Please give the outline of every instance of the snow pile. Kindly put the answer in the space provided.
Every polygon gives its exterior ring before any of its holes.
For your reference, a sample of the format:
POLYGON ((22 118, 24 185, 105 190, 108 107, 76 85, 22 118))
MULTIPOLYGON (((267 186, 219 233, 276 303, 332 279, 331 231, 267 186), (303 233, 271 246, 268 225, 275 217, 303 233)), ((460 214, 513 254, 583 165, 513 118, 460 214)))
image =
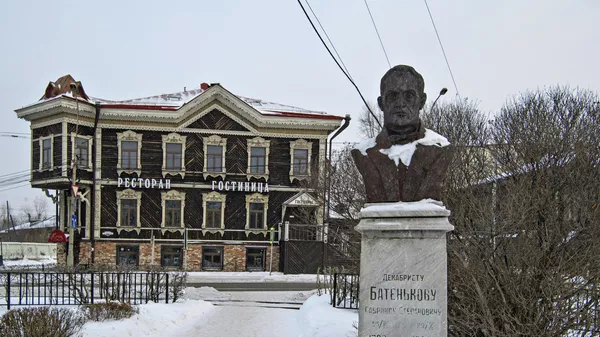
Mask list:
MULTIPOLYGON (((444 147, 450 145, 449 141, 446 138, 431 130, 427 129, 426 128, 424 137, 415 141, 402 145, 393 145, 387 149, 380 149, 380 152, 386 155, 398 165, 400 161, 406 166, 409 166, 413 155, 416 150, 417 144, 425 146, 433 146, 444 147)), ((376 142, 375 138, 369 138, 356 144, 354 148, 359 150, 363 155, 367 155, 367 150, 376 146, 376 142)))
POLYGON ((300 337, 330 337, 334 336, 345 337, 357 336, 357 329, 352 326, 354 325, 358 326, 358 311, 356 310, 333 308, 329 303, 329 296, 326 295, 322 296, 314 295, 304 303, 299 312, 298 321, 301 332, 300 337))
POLYGON ((198 323, 199 319, 213 311, 214 308, 212 304, 202 301, 180 301, 180 302, 168 304, 162 303, 150 303, 139 306, 139 313, 130 318, 118 321, 94 322, 89 322, 85 324, 82 335, 88 337, 129 336, 143 336, 148 337, 169 336, 173 336, 172 332, 179 331, 193 330, 198 323))
POLYGON ((56 265, 57 261, 56 258, 51 258, 36 260, 32 260, 25 258, 24 259, 10 260, 4 260, 4 266, 8 267, 12 267, 39 266, 49 266, 56 265))
POLYGON ((202 287, 198 288, 190 287, 186 287, 184 291, 182 298, 189 300, 230 300, 231 296, 220 292, 214 288, 210 287, 202 287))
POLYGON ((369 204, 361 209, 361 212, 365 211, 374 212, 390 211, 413 212, 436 211, 448 211, 445 207, 443 203, 440 201, 428 198, 418 201, 412 202, 408 202, 380 203, 369 204))

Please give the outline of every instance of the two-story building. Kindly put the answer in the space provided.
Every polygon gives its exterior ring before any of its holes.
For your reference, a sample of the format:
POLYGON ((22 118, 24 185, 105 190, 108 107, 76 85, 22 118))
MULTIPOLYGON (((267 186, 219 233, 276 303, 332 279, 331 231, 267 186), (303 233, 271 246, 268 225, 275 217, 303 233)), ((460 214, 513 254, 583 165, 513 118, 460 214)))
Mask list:
MULTIPOLYGON (((55 192, 58 196, 60 224, 65 233, 70 225, 76 226, 73 242, 75 262, 84 264, 158 266, 185 268, 189 270, 222 270, 227 271, 268 270, 271 259, 274 272, 280 269, 280 223, 287 221, 312 221, 322 226, 322 209, 307 181, 321 174, 326 157, 327 136, 341 125, 342 117, 235 95, 220 85, 202 83, 199 89, 136 99, 115 101, 88 96, 81 83, 66 75, 49 84, 40 101, 16 110, 17 116, 31 122, 31 183, 33 187, 55 192), (276 236, 270 249, 271 228, 276 236), (75 199, 72 185, 78 186, 75 199)), ((65 261, 68 250, 65 244, 59 251, 59 261, 65 261)))

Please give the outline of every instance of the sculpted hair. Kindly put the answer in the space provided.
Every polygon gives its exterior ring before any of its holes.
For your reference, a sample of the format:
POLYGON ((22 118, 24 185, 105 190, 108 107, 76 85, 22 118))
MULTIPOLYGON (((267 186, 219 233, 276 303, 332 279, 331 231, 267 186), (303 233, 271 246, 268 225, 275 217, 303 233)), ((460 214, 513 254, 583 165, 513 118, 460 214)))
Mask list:
POLYGON ((380 94, 382 97, 385 91, 385 86, 388 80, 395 76, 404 76, 407 74, 412 76, 415 81, 417 86, 417 90, 420 92, 424 92, 424 80, 422 76, 412 67, 407 65, 397 65, 387 71, 381 79, 380 86, 380 94))

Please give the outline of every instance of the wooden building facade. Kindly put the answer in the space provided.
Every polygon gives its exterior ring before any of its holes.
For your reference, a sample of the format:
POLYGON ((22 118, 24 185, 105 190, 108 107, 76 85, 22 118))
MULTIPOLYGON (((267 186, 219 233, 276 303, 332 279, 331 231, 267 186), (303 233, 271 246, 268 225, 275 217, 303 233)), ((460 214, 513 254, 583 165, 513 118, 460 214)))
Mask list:
MULTIPOLYGON (((272 271, 283 270, 281 255, 282 223, 311 221, 310 225, 323 226, 322 208, 308 182, 323 173, 328 135, 339 127, 343 118, 312 111, 234 95, 218 84, 202 84, 200 89, 124 101, 111 101, 88 96, 80 83, 68 75, 49 84, 40 102, 16 110, 17 116, 31 122, 31 183, 33 187, 55 192, 58 196, 60 225, 65 232, 75 223, 74 259, 77 264, 160 266, 194 270, 252 271, 268 270, 272 258, 272 271), (71 185, 79 186, 76 199, 71 185), (303 218, 298 214, 311 214, 303 218)), ((67 244, 59 252, 59 262, 66 260, 67 248, 67 244)))

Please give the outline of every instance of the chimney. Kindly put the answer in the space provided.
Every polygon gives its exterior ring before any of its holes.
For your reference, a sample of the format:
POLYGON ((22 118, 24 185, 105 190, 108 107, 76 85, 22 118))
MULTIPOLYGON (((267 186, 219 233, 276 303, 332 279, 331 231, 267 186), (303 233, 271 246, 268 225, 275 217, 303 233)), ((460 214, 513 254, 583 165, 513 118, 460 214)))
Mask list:
POLYGON ((200 88, 203 90, 207 90, 209 88, 209 84, 208 84, 204 82, 202 84, 201 82, 200 88))

